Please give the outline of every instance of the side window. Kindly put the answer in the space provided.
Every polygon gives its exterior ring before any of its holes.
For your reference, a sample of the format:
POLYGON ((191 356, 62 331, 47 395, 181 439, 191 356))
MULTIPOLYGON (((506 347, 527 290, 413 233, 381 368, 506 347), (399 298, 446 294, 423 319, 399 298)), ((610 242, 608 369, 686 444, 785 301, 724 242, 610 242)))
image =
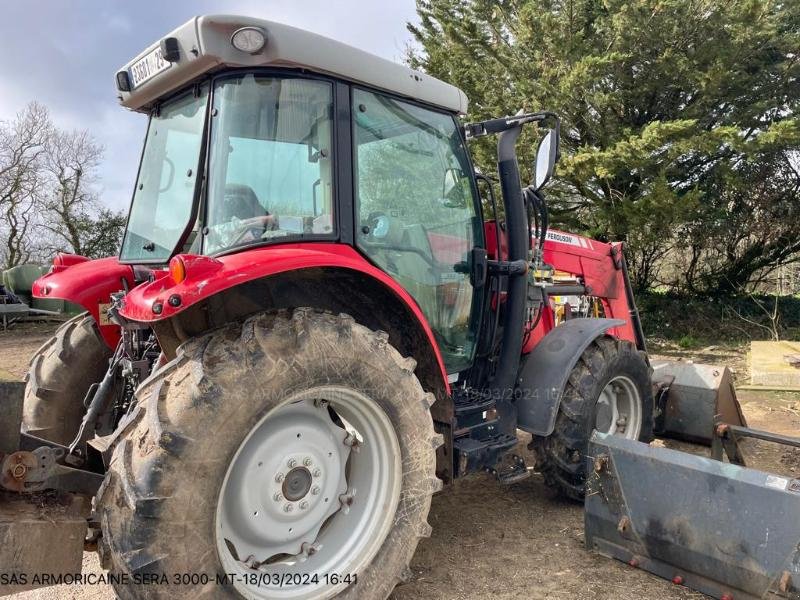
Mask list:
POLYGON ((395 278, 417 301, 434 331, 449 372, 459 371, 471 364, 477 327, 478 297, 462 267, 470 250, 482 242, 482 230, 476 208, 466 152, 453 117, 367 91, 353 90, 353 104, 358 246, 380 267, 395 278))
POLYGON ((210 157, 210 189, 207 214, 207 233, 204 243, 204 252, 210 254, 249 244, 279 242, 286 238, 318 239, 333 234, 332 127, 332 88, 329 82, 248 74, 241 77, 223 79, 215 84, 210 157))
POLYGON ((158 114, 151 118, 133 201, 120 256, 123 261, 167 261, 184 231, 191 216, 206 109, 208 88, 204 85, 198 98, 189 93, 165 105, 158 114))

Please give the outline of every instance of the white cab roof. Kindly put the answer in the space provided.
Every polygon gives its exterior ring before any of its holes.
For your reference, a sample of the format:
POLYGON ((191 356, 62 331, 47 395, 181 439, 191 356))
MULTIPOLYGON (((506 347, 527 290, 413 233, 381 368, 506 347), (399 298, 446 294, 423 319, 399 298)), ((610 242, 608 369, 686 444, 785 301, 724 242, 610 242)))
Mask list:
MULTIPOLYGON (((307 69, 316 73, 329 75, 384 90, 456 113, 465 114, 467 110, 467 98, 463 91, 428 75, 328 38, 279 23, 253 18, 225 15, 212 15, 193 18, 163 38, 176 38, 179 50, 178 60, 165 70, 151 77, 129 92, 119 91, 120 104, 135 111, 148 111, 155 100, 170 94, 201 75, 227 67, 282 67, 307 69), (266 33, 266 45, 258 54, 250 54, 237 50, 231 44, 231 34, 243 27, 258 27, 266 33)), ((159 39, 122 68, 130 74, 132 65, 161 46, 159 39)))

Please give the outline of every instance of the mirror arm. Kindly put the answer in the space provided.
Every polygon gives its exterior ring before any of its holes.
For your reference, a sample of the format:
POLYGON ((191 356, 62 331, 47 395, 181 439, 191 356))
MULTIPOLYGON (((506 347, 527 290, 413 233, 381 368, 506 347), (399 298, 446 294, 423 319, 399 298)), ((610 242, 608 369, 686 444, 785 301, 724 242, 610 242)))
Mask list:
POLYGON ((465 124, 464 127, 465 136, 467 140, 488 135, 500 133, 528 123, 536 122, 540 122, 550 119, 555 120, 556 126, 556 131, 560 128, 558 116, 554 113, 545 110, 544 112, 532 113, 496 118, 474 123, 465 124))

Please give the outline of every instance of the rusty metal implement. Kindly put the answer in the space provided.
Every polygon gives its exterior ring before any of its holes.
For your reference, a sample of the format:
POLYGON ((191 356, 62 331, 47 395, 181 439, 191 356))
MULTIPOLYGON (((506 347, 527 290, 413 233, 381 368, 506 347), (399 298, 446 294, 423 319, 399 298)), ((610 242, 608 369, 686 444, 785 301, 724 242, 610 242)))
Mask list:
POLYGON ((644 443, 595 433, 589 447, 591 469, 587 484, 585 511, 586 544, 589 549, 722 600, 761 598, 770 593, 794 599, 800 598, 800 481, 704 457, 668 449, 651 447, 644 443))
POLYGON ((661 436, 677 438, 706 445, 711 445, 715 423, 718 419, 732 425, 745 426, 746 422, 737 399, 730 369, 722 366, 679 361, 654 361, 652 364, 657 408, 656 421, 656 433, 661 436))

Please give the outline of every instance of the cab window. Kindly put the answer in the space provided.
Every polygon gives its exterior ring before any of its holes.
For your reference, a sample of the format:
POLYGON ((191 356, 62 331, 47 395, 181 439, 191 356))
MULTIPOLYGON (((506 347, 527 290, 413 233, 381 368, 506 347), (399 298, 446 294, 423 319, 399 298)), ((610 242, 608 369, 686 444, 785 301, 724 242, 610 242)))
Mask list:
POLYGON ((222 79, 215 84, 211 136, 208 203, 203 251, 207 254, 214 254, 243 246, 283 241, 287 239, 311 239, 333 235, 332 179, 332 85, 322 81, 248 74, 222 79))
POLYGON ((482 233, 471 179, 469 175, 470 164, 454 117, 364 90, 353 90, 354 150, 358 246, 371 260, 392 276, 415 298, 433 329, 449 372, 457 372, 471 364, 476 336, 479 295, 474 292, 464 268, 471 248, 482 244, 482 233))

